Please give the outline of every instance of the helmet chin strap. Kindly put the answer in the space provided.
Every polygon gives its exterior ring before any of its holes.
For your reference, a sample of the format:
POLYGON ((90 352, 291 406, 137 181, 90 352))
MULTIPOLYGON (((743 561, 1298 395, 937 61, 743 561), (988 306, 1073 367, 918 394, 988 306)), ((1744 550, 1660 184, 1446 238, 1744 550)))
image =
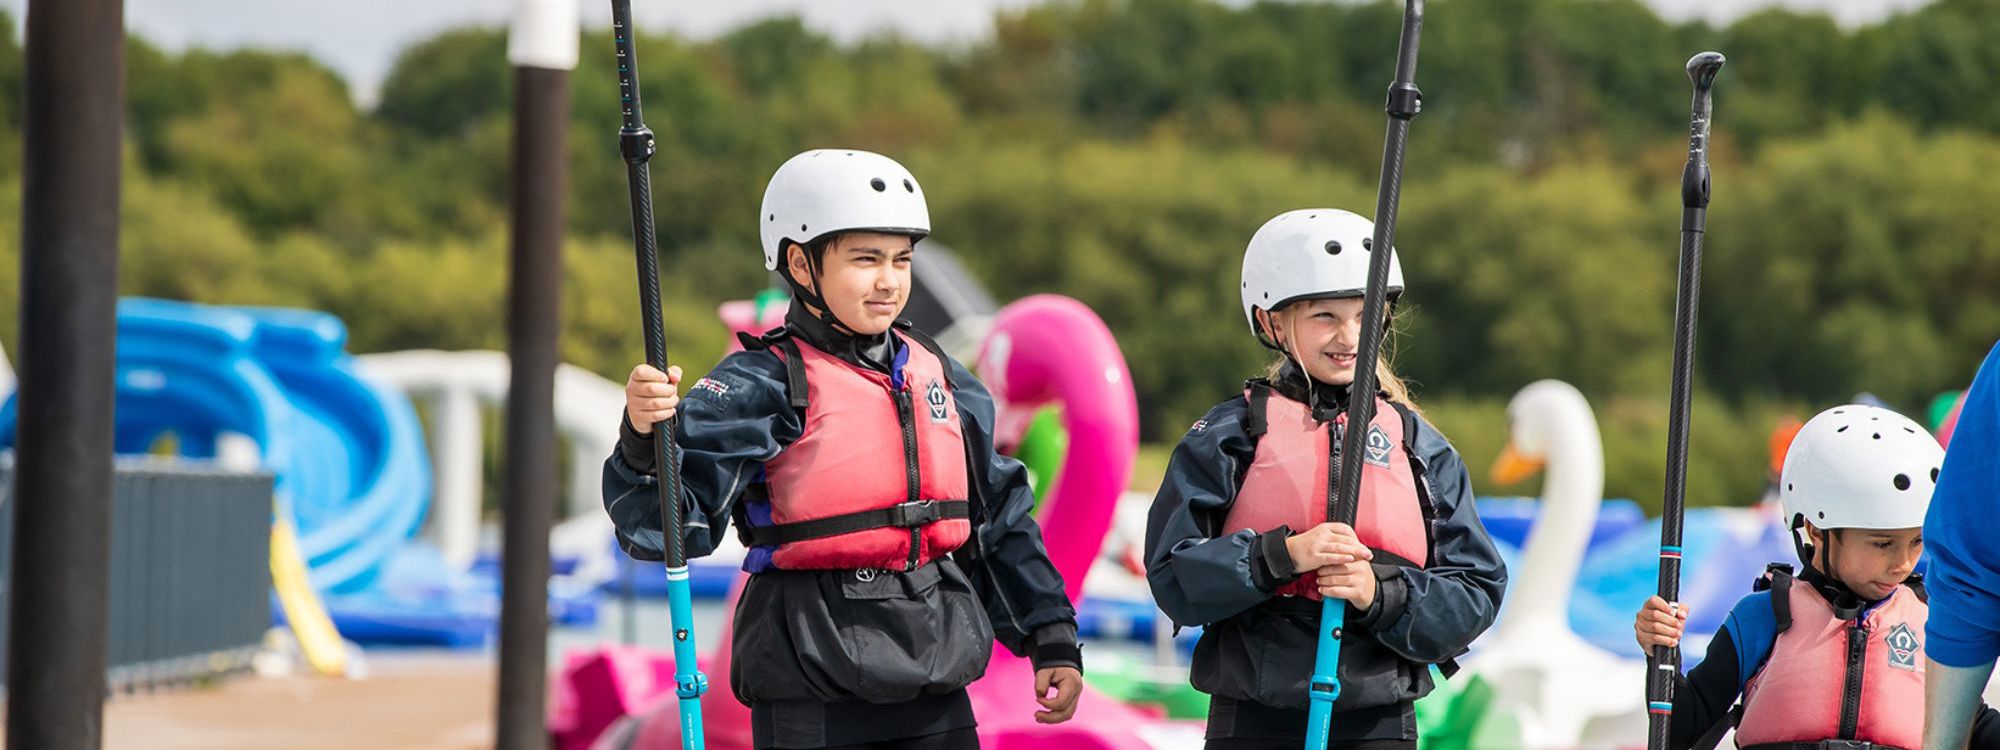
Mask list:
POLYGON ((1296 340, 1296 326, 1288 326, 1286 330, 1286 353, 1299 368, 1306 382, 1307 392, 1307 404, 1309 409, 1316 409, 1318 405, 1316 393, 1316 379, 1302 360, 1296 340))
MULTIPOLYGON (((1308 408, 1316 408, 1316 381, 1297 353, 1296 333, 1295 328, 1287 327, 1283 331, 1282 341, 1273 344, 1261 332, 1258 339, 1268 347, 1277 350, 1297 366, 1306 383, 1308 408)), ((1264 328, 1268 329, 1276 324, 1277 312, 1264 309, 1264 328)))
POLYGON ((852 335, 859 335, 851 327, 844 324, 832 310, 818 291, 818 282, 821 271, 818 253, 804 245, 793 243, 791 247, 797 247, 804 256, 808 267, 808 276, 812 286, 801 285, 792 273, 789 261, 784 277, 794 296, 811 308, 818 310, 816 317, 838 331, 852 335))
POLYGON ((1836 530, 1828 529, 1819 530, 1826 541, 1822 544, 1810 543, 1810 531, 1802 537, 1798 533, 1804 530, 1805 520, 1803 514, 1795 514, 1792 526, 1795 548, 1805 566, 1799 578, 1816 587, 1841 619, 1853 620, 1870 601, 1832 575, 1832 548, 1836 541, 1836 530))

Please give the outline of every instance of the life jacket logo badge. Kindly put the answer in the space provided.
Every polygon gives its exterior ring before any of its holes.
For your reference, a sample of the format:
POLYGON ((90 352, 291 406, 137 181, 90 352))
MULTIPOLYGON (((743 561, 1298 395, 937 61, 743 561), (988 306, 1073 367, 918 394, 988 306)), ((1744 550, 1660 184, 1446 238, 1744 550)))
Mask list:
POLYGON ((933 424, 943 424, 948 422, 948 398, 939 380, 932 380, 926 389, 925 400, 929 407, 929 415, 933 424))
POLYGON ((1392 443, 1387 434, 1379 425, 1371 425, 1366 438, 1364 457, 1366 463, 1381 468, 1389 468, 1388 458, 1392 448, 1392 443))
POLYGON ((1907 623, 1899 623, 1884 637, 1887 648, 1887 658, 1889 666, 1909 671, 1914 671, 1917 663, 1917 655, 1921 650, 1921 643, 1907 623))

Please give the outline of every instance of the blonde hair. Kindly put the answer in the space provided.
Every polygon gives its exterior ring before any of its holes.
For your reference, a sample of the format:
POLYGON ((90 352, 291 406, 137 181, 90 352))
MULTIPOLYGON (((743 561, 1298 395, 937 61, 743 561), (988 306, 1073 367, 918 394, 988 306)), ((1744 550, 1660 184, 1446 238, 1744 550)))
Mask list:
MULTIPOLYGON (((1391 402, 1400 404, 1414 413, 1422 414, 1422 410, 1414 400, 1410 383, 1396 373, 1392 366, 1397 335, 1396 318, 1391 314, 1389 329, 1381 343, 1382 348, 1375 367, 1377 386, 1391 402)), ((1266 377, 1275 380, 1287 362, 1292 361, 1294 357, 1287 348, 1267 366, 1266 377)), ((1266 313, 1274 320, 1286 309, 1282 308, 1278 311, 1266 313)), ((1277 342, 1282 346, 1287 346, 1289 342, 1277 342)))

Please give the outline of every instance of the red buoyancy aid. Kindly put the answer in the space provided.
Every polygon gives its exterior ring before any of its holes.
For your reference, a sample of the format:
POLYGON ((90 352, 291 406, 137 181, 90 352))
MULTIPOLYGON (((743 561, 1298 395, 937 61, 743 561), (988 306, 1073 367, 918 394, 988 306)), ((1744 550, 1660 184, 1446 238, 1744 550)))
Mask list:
MULTIPOLYGON (((1252 413, 1252 436, 1258 440, 1255 456, 1225 520, 1224 533, 1247 529, 1260 534, 1284 525, 1299 533, 1326 521, 1338 444, 1334 430, 1344 429, 1346 414, 1340 414, 1331 422, 1316 421, 1309 406, 1276 393, 1267 383, 1253 382, 1246 391, 1252 413), (1262 435, 1256 423, 1261 415, 1262 435)), ((1408 428, 1402 410, 1379 396, 1366 443, 1359 500, 1353 525, 1361 543, 1378 552, 1378 561, 1404 563, 1420 568, 1428 565, 1430 541, 1428 499, 1420 488, 1408 445, 1408 428)), ((1306 575, 1280 588, 1276 595, 1320 598, 1314 576, 1306 575)))
POLYGON ((793 403, 805 407, 802 435, 764 465, 771 524, 747 528, 747 544, 772 547, 771 564, 780 569, 880 569, 913 570, 958 548, 970 535, 968 454, 950 382, 948 363, 926 343, 897 330, 902 342, 894 375, 857 367, 790 335, 771 342, 792 375, 793 403))
POLYGON ((1779 631, 1766 662, 1746 684, 1735 740, 1740 747, 1805 744, 1842 739, 1913 750, 1922 746, 1925 659, 1921 649, 1928 609, 1917 590, 1904 584, 1886 599, 1849 619, 1842 619, 1823 595, 1810 586, 1792 585, 1788 576, 1780 576, 1772 586, 1773 608, 1779 610, 1779 631))

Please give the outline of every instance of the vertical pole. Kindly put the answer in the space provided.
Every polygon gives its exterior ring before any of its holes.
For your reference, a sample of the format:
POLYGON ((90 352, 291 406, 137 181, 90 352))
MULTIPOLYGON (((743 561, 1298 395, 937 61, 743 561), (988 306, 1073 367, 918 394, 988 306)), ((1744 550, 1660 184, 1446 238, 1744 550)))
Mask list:
POLYGON ((22 288, 18 458, 16 518, 7 664, 7 746, 20 748, 99 748, 106 681, 117 272, 124 88, 124 29, 122 0, 34 0, 27 11, 22 238, 22 288))
POLYGON ((566 166, 566 137, 570 106, 569 71, 576 63, 579 30, 576 0, 520 0, 508 51, 515 68, 515 119, 512 186, 513 210, 511 284, 508 324, 511 371, 505 419, 503 573, 497 747, 507 750, 548 747, 545 711, 548 622, 549 539, 558 487, 553 393, 558 354, 566 166))

